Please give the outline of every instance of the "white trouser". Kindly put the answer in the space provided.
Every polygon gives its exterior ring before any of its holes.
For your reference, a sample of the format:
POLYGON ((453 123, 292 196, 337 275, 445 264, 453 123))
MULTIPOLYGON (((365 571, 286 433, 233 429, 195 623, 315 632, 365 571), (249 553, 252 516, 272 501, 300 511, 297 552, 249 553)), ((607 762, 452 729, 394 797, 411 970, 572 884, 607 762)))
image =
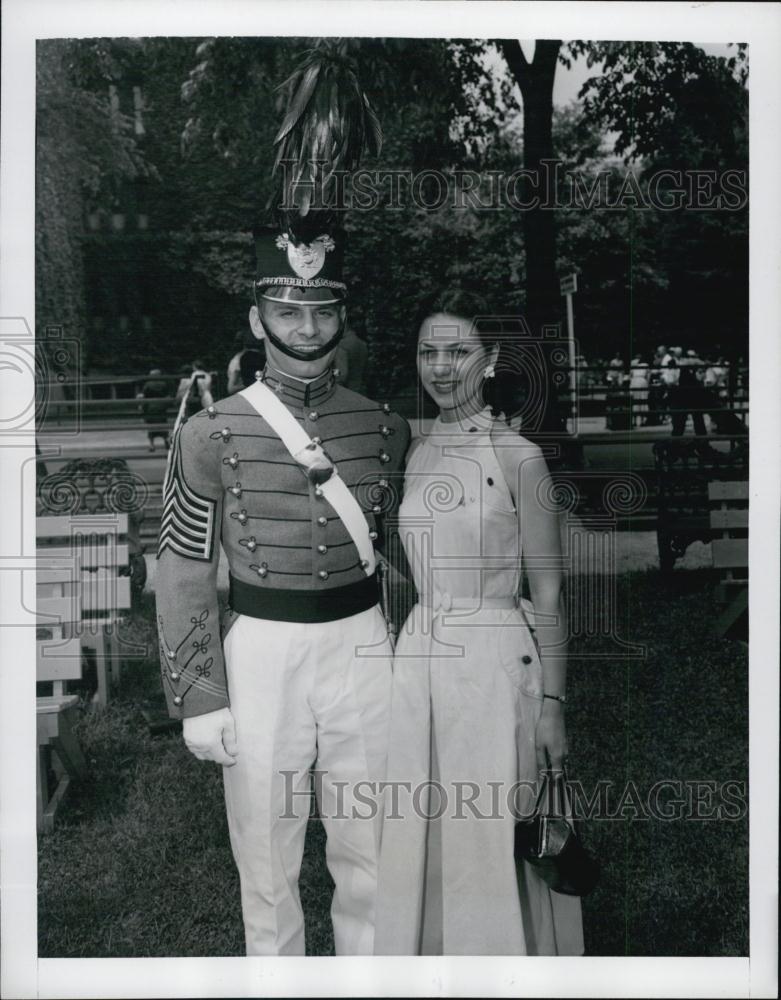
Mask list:
POLYGON ((381 612, 376 607, 347 618, 324 623, 289 623, 239 616, 224 639, 230 701, 237 728, 238 762, 223 770, 229 832, 234 856, 239 871, 247 955, 304 955, 304 925, 298 882, 311 803, 311 766, 315 763, 315 787, 327 837, 326 861, 335 885, 331 911, 337 955, 371 954, 373 950, 381 810, 375 808, 372 787, 385 778, 390 700, 392 653, 381 612))

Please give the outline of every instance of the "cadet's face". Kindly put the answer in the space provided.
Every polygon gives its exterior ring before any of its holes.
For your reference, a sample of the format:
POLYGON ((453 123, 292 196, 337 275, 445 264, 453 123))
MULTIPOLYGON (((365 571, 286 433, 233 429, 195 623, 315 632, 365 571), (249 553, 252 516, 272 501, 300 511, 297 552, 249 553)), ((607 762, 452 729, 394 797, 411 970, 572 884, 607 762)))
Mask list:
MULTIPOLYGON (((338 332, 344 313, 344 307, 337 304, 306 303, 293 301, 284 303, 261 300, 261 311, 262 327, 258 322, 258 311, 254 306, 250 316, 251 327, 256 336, 263 337, 263 325, 287 346, 303 354, 317 350, 329 342, 338 332)), ((265 338, 267 359, 275 368, 301 378, 314 378, 328 368, 334 357, 337 347, 324 356, 310 360, 291 358, 278 350, 269 339, 265 338)))
POLYGON ((478 398, 482 387, 484 369, 492 358, 492 353, 483 346, 473 329, 472 322, 464 318, 443 314, 437 314, 426 319, 421 327, 418 342, 417 365, 422 384, 429 395, 442 409, 449 410, 464 407, 478 398))

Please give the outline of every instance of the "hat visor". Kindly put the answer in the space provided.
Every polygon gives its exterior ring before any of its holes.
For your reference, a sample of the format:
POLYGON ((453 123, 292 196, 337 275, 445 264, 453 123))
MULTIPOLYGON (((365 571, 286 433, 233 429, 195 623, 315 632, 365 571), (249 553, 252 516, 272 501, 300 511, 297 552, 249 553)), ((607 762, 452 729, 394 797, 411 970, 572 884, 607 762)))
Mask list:
POLYGON ((305 287, 290 285, 268 285, 258 289, 260 297, 270 301, 281 302, 293 302, 325 304, 343 301, 344 295, 340 290, 330 287, 305 287))

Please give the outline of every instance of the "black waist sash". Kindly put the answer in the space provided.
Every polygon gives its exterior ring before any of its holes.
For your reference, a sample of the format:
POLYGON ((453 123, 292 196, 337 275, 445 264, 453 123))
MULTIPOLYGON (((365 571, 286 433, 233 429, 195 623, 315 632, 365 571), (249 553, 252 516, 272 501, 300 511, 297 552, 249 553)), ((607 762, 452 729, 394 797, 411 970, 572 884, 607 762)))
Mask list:
POLYGON ((352 616, 377 605, 379 598, 377 575, 372 576, 341 587, 319 590, 271 589, 249 584, 229 576, 229 605, 235 613, 262 619, 304 623, 327 622, 352 616))

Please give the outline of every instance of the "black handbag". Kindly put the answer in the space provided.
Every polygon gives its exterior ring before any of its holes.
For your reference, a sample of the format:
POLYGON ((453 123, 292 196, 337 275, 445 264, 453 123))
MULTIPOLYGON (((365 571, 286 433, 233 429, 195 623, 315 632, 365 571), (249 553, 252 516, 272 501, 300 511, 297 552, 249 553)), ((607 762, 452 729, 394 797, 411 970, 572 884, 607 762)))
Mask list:
POLYGON ((598 860, 586 851, 577 832, 564 771, 545 770, 532 817, 517 822, 515 830, 515 860, 529 863, 552 891, 567 895, 584 896, 594 888, 599 878, 600 866, 598 860))

